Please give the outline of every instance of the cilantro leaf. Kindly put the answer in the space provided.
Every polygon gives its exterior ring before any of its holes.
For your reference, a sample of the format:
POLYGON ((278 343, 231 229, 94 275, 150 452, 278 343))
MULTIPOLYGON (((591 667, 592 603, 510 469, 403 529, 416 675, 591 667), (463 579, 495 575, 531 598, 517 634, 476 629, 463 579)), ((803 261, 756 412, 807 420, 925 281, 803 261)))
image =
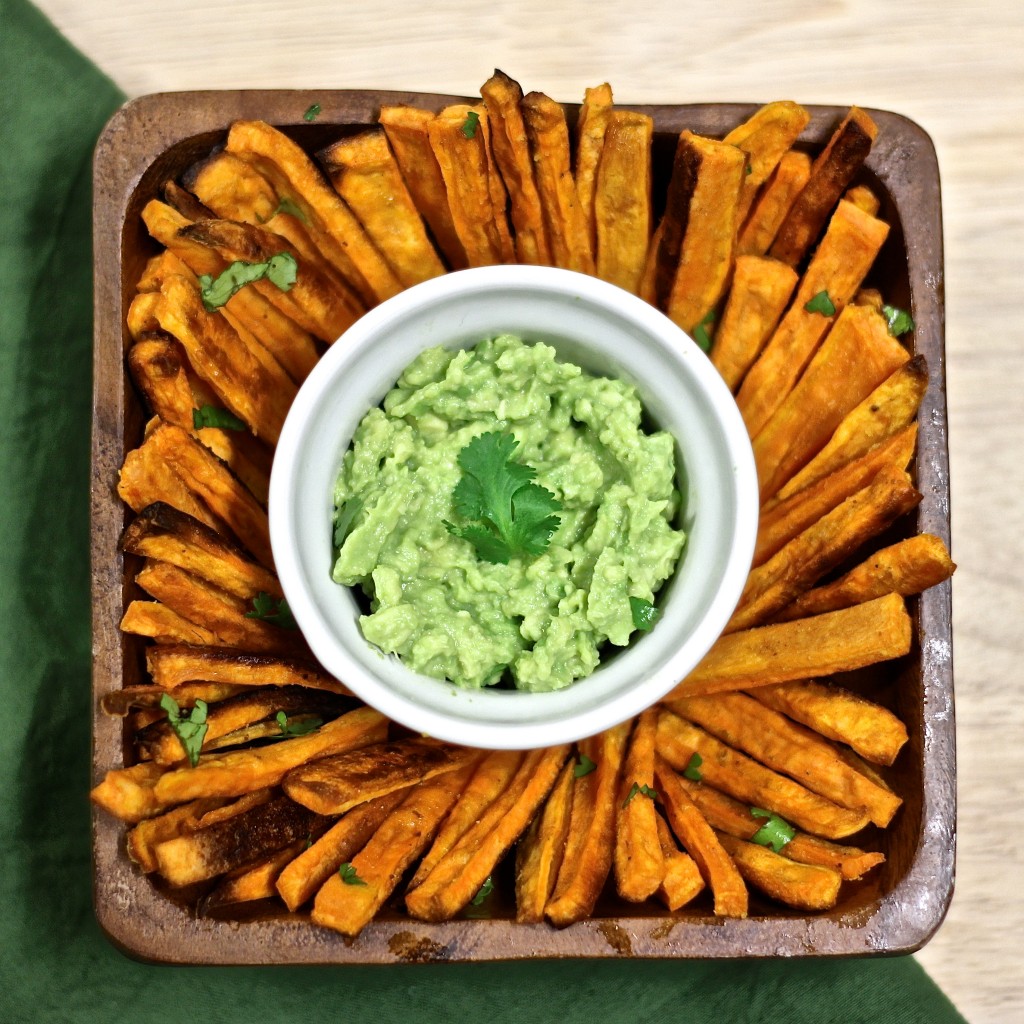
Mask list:
POLYGON ((650 631, 661 611, 650 602, 644 599, 630 596, 629 601, 633 623, 637 629, 646 632, 650 631))
POLYGON ((169 694, 163 693, 160 700, 160 707, 166 711, 169 725, 179 740, 191 766, 195 767, 198 762, 203 740, 208 730, 207 715, 208 706, 204 701, 197 699, 193 708, 187 716, 182 715, 178 703, 169 694))
POLYGON ((655 801, 658 795, 656 791, 646 784, 642 785, 634 781, 622 805, 624 809, 638 793, 655 801))
POLYGON ((804 306, 805 311, 810 312, 816 312, 828 317, 834 316, 836 308, 827 291, 822 290, 811 298, 804 306))
POLYGON ((472 543, 479 557, 488 562, 506 564, 515 555, 538 555, 546 549, 560 521, 556 513, 563 507, 550 492, 532 481, 536 473, 531 467, 513 462, 511 457, 519 441, 510 433, 489 432, 478 436, 463 448, 457 459, 464 474, 453 491, 454 509, 461 517, 480 522, 460 527, 444 521, 449 532, 472 543))
POLYGON ((211 275, 202 275, 199 279, 203 303, 206 310, 211 312, 225 305, 233 295, 246 285, 265 278, 283 291, 289 291, 295 283, 298 267, 295 259, 289 252, 280 252, 263 262, 251 263, 244 261, 235 261, 214 279, 211 275))
POLYGON ((494 887, 492 877, 488 875, 481 887, 471 901, 473 906, 480 906, 492 892, 494 887))
POLYGON ((773 812, 758 808, 751 808, 750 812, 753 817, 767 819, 766 823, 750 838, 751 842, 766 846, 770 846, 774 852, 779 853, 787 843, 795 837, 795 829, 782 818, 773 812))
POLYGON ((318 103, 312 103, 303 114, 303 120, 307 122, 311 122, 315 120, 321 112, 321 105, 318 103))
POLYGON ((699 769, 703 762, 701 755, 695 751, 691 756, 687 765, 683 771, 683 775, 687 778, 693 781, 702 781, 702 775, 699 769))
POLYGON ((355 521, 363 509, 364 504, 361 498, 354 496, 347 501, 337 510, 334 533, 334 545, 340 549, 351 531, 355 521))
POLYGON ((345 862, 339 866, 338 873, 342 882, 347 885, 358 886, 366 886, 367 882, 359 877, 356 870, 351 863, 345 862))
POLYGON ((708 330, 715 321, 715 313, 712 309, 705 316, 694 328, 692 332, 693 339, 705 353, 709 352, 712 346, 712 340, 708 330))
POLYGON ((900 309, 891 305, 886 304, 881 308, 886 321, 889 333, 894 337, 898 337, 915 329, 915 324, 909 312, 900 309))
POLYGON ((243 421, 228 410, 211 405, 206 404, 198 408, 193 409, 193 423, 194 429, 213 428, 241 431, 246 429, 246 425, 243 421))
POLYGON ((297 629, 297 624, 284 597, 279 600, 274 599, 271 595, 261 591, 252 600, 252 609, 245 613, 245 617, 262 620, 285 629, 297 629))
POLYGON ((317 716, 312 716, 306 719, 290 720, 284 711, 278 711, 275 718, 283 736, 292 737, 304 735, 313 731, 323 725, 323 720, 317 716))
POLYGON ((585 754, 581 752, 577 763, 574 768, 574 775, 576 779, 581 778, 593 772, 596 768, 596 763, 585 754))
POLYGON ((257 213, 257 219, 262 223, 266 223, 278 214, 283 213, 294 217, 304 223, 308 223, 306 215, 302 209, 291 199, 284 195, 280 200, 276 208, 272 211, 268 217, 262 218, 257 213))
POLYGON ((467 114, 465 121, 461 127, 461 131, 466 139, 474 139, 479 123, 479 113, 470 109, 467 114))

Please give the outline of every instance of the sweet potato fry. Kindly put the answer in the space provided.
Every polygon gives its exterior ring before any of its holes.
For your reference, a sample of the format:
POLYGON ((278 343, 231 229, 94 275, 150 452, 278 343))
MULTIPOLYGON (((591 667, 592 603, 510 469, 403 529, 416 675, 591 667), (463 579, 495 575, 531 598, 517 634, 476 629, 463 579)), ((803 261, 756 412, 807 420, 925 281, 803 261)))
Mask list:
POLYGON ((581 742, 578 749, 595 764, 594 770, 575 781, 568 840, 551 897, 545 908, 545 915, 552 924, 561 928, 590 914, 605 883, 612 865, 615 839, 615 821, 622 767, 630 725, 625 723, 581 742))
POLYGON ((378 120, 383 127, 404 179, 417 209, 421 214, 452 270, 462 269, 467 266, 466 254, 454 226, 442 174, 428 138, 428 125, 435 115, 431 111, 401 105, 381 107, 378 120))
POLYGON ((91 790, 90 797, 95 804, 121 821, 136 823, 160 813, 165 807, 155 794, 156 783, 167 769, 163 766, 150 762, 141 762, 130 767, 108 771, 102 781, 91 790))
POLYGON ((876 216, 880 209, 881 204, 877 195, 865 185, 859 185, 849 188, 844 195, 845 199, 853 203, 872 216, 876 216))
POLYGON ((943 541, 935 535, 921 534, 896 543, 878 551, 837 580, 806 592, 775 615, 773 621, 788 621, 847 607, 891 593, 907 596, 923 592, 951 577, 956 568, 943 541))
POLYGON ((161 776, 154 786, 156 799, 167 806, 204 796, 236 796, 263 787, 277 785, 291 769, 307 761, 382 741, 387 730, 387 720, 376 711, 364 706, 343 715, 313 732, 267 746, 202 757, 196 767, 176 769, 161 776))
POLYGON ((657 742, 659 755, 678 772, 684 772, 695 752, 703 759, 699 770, 707 784, 751 806, 769 809, 804 830, 829 839, 842 839, 862 829, 870 821, 865 810, 844 808, 732 748, 670 710, 663 710, 659 717, 657 742))
POLYGON ((446 920, 458 913, 478 892, 500 859, 525 830, 555 783, 569 750, 567 744, 526 753, 521 769, 506 791, 435 865, 420 884, 405 895, 406 908, 413 916, 426 920, 446 920))
POLYGON ((737 241, 737 254, 763 256, 768 252, 782 223, 810 176, 811 158, 806 153, 792 149, 784 155, 756 197, 741 228, 737 241))
POLYGON ((158 867, 155 849, 160 843, 195 830, 205 814, 228 803, 228 798, 202 798, 174 808, 161 815, 141 821, 127 833, 127 846, 129 857, 146 873, 153 873, 158 867))
POLYGON ((837 901, 842 875, 831 867, 798 863, 761 845, 744 841, 726 833, 718 833, 718 838, 745 880, 774 899, 800 910, 819 911, 833 908, 837 901))
POLYGON ((664 878, 654 894, 672 913, 692 901, 706 886, 696 863, 691 856, 680 849, 670 828, 659 813, 656 823, 665 866, 664 878))
POLYGON ((911 640, 911 622, 902 596, 891 594, 856 606, 808 618, 741 631, 720 638, 689 676, 674 688, 668 698, 756 687, 852 670, 901 656, 909 652, 911 640))
POLYGON ((228 906, 272 898, 277 894, 276 882, 281 872, 305 847, 307 840, 303 838, 265 856, 255 863, 242 866, 226 873, 223 879, 200 901, 197 910, 199 917, 204 916, 228 906))
POLYGON ((802 277, 791 305, 771 338, 747 374, 736 398, 751 436, 756 436, 789 393, 835 318, 855 294, 887 236, 890 229, 886 223, 870 216, 849 202, 841 200, 823 238, 802 277), (808 310, 806 305, 822 292, 826 293, 836 312, 832 315, 808 310))
POLYGON ((587 218, 580 203, 571 169, 569 133, 564 108, 544 93, 532 92, 524 96, 520 104, 534 168, 535 181, 540 199, 551 257, 554 266, 590 274, 595 272, 587 218))
MULTIPOLYGON (((912 423, 897 434, 881 442, 867 452, 783 501, 769 503, 767 510, 762 509, 753 564, 760 566, 790 541, 858 491, 871 484, 884 469, 903 470, 910 464, 916 442, 917 424, 912 423)), ((821 611, 834 610, 822 607, 821 611)))
POLYGON ((313 897, 316 892, 339 868, 341 864, 348 862, 365 845, 387 817, 408 796, 408 790, 398 790, 359 805, 347 813, 313 843, 298 853, 276 878, 276 890, 290 910, 295 911, 313 897))
POLYGON ((574 177, 578 201, 586 224, 592 252, 597 254, 597 237, 594 206, 594 198, 597 185, 598 170, 602 157, 608 119, 613 110, 613 96, 611 87, 607 82, 595 87, 587 87, 578 114, 576 128, 576 148, 574 166, 574 177))
POLYGON ((832 472, 841 465, 863 454, 878 443, 902 430, 913 420, 928 385, 928 370, 924 357, 916 356, 898 369, 844 418, 824 448, 779 490, 776 499, 783 500, 832 472))
POLYGON ((654 771, 657 712, 649 708, 639 716, 631 734, 623 770, 619 801, 616 813, 614 865, 617 890, 622 897, 633 902, 642 902, 654 893, 663 880, 665 866, 657 831, 657 813, 654 800, 654 771))
POLYGON ((715 331, 711 359, 732 391, 736 391, 747 371, 771 336, 784 312, 797 282, 797 273, 786 264, 759 256, 738 255, 734 261, 732 283, 719 325, 715 331))
POLYGON ((837 128, 826 146, 813 162, 808 180, 785 218, 771 247, 770 255, 794 266, 798 264, 814 244, 829 214, 865 160, 877 133, 877 127, 866 112, 854 106, 837 128))
POLYGON ((681 785, 673 768, 659 755, 656 766, 656 779, 668 819, 674 833, 696 863, 704 880, 713 892, 715 916, 745 918, 748 911, 748 893, 742 878, 714 832, 681 785))
POLYGON ((478 759, 481 753, 471 748, 458 747, 426 737, 412 737, 399 740, 375 744, 317 760, 294 769, 283 780, 283 789, 293 800, 323 815, 338 815, 361 803, 426 780, 442 773, 458 769, 478 759))
MULTIPOLYGON (((115 690, 103 695, 100 702, 103 713, 117 717, 124 717, 134 709, 141 709, 158 716, 162 710, 158 711, 161 698, 169 690, 152 684, 140 684, 115 690)), ((180 707, 192 708, 197 698, 210 704, 244 692, 243 688, 221 683, 194 682, 182 684, 173 690, 175 699, 180 707)), ((147 653, 160 648, 150 647, 147 653)))
POLYGON ((744 693, 724 693, 712 696, 686 698, 672 702, 671 709, 702 728, 733 748, 743 751, 766 766, 791 777, 813 791, 841 806, 855 810, 865 808, 873 823, 884 828, 889 824, 902 802, 894 793, 880 786, 845 762, 830 743, 806 727, 790 721, 787 717, 744 693))
POLYGON ((534 818, 526 833, 517 845, 515 870, 516 920, 521 923, 537 924, 543 921, 544 909, 551 895, 564 855, 570 824, 574 781, 574 764, 571 760, 566 762, 542 810, 534 818))
POLYGON ((521 107, 523 92, 518 83, 498 69, 481 88, 481 95, 488 113, 494 159, 508 192, 510 216, 515 235, 515 250, 518 263, 542 265, 551 265, 551 254, 547 238, 540 198, 534 178, 534 172, 521 107))
POLYGON ((130 305, 126 317, 126 325, 130 334, 135 341, 156 335, 165 337, 156 318, 156 307, 159 301, 159 295, 154 292, 141 292, 135 296, 130 305))
POLYGON ((770 498, 826 444, 844 417, 897 369, 909 360, 910 354, 889 332, 884 317, 869 306, 852 304, 845 307, 791 392, 753 439, 762 503, 770 498))
POLYGON ((316 154, 335 188, 352 210, 401 283, 407 287, 444 273, 444 266, 426 232, 426 228, 406 185, 381 127, 343 138, 316 154))
POLYGON ((212 631, 189 620, 158 601, 134 600, 127 607, 119 625, 120 631, 150 638, 159 644, 182 643, 220 646, 225 645, 223 640, 212 631))
POLYGON ((802 593, 810 589, 823 575, 849 558, 866 543, 919 503, 922 497, 903 470, 890 466, 881 470, 870 484, 858 491, 786 544, 770 558, 751 571, 739 603, 724 632, 731 633, 763 624, 802 593))
POLYGON ((317 892, 312 911, 312 921, 350 936, 358 935, 392 893, 408 867, 429 844, 440 824, 459 796, 473 769, 468 765, 461 769, 445 773, 412 788, 403 802, 391 812, 361 851, 351 859, 347 883, 336 871, 317 892))
POLYGON ((653 136, 653 120, 646 115, 624 111, 616 111, 609 114, 593 200, 595 271, 597 276, 635 294, 639 292, 650 240, 652 223, 650 150, 653 136))
POLYGON ((888 709, 840 687, 826 685, 813 679, 757 689, 752 695, 761 703, 833 740, 847 744, 862 757, 876 764, 891 765, 908 739, 907 727, 888 709))

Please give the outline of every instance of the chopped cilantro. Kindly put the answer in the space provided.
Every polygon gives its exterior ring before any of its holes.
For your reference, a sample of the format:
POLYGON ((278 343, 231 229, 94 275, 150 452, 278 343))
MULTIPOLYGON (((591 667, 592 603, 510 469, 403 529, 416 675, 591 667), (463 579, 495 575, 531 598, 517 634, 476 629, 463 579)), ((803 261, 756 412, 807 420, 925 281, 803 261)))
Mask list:
POLYGON ((492 892, 494 887, 492 877, 488 875, 481 887, 471 901, 473 906, 480 906, 492 892))
POLYGON ((574 768, 574 775, 577 779, 585 776, 596 770, 596 763, 585 754, 581 752, 577 763, 574 768))
POLYGON ((693 339, 704 352, 709 352, 712 346, 712 340, 708 330, 715 321, 715 313, 712 309, 705 316, 694 328, 692 332, 693 339))
POLYGON ((750 812, 753 817, 768 819, 750 839, 751 842, 772 848, 774 852, 778 853, 795 837, 795 829, 782 818, 773 812, 758 808, 751 808, 750 812))
POLYGON ((911 316, 908 312, 893 306, 886 304, 882 308, 882 313, 885 318, 889 332, 893 337, 898 337, 915 329, 915 324, 911 316))
POLYGON ((284 597, 278 600, 266 593, 261 591, 252 600, 252 609, 245 613, 247 618, 258 619, 286 629, 297 629, 297 624, 284 597))
POLYGON ((467 114, 465 121, 461 127, 461 131, 466 139, 474 139, 479 123, 479 113, 470 109, 467 114))
POLYGON ((263 262, 251 263, 244 261, 235 261, 214 279, 211 275, 202 275, 199 279, 204 307, 210 313, 226 304, 244 285, 266 278, 282 291, 289 291, 295 283, 298 267, 295 259, 289 252, 280 252, 263 262))
POLYGON ((829 317, 834 315, 836 311, 834 304, 826 290, 822 290, 811 298, 804 306, 805 311, 815 313, 819 313, 825 316, 829 317))
POLYGON ((304 735, 313 731, 323 725, 323 720, 317 716, 312 716, 307 719, 290 720, 284 711, 278 711, 275 718, 283 736, 292 737, 304 735))
POLYGON ((532 481, 536 474, 533 468, 510 461, 518 442, 511 433, 489 432, 476 437, 460 451, 458 459, 463 475, 453 492, 454 509, 460 517, 478 522, 459 527, 444 521, 450 533, 472 543, 479 558, 492 563, 507 564, 512 556, 538 555, 546 549, 559 522, 558 512, 562 506, 550 492, 532 481))
POLYGON ((339 877, 344 884, 354 886, 366 886, 368 883, 359 877, 356 870, 351 863, 347 862, 341 864, 338 870, 339 877))
POLYGON ((702 775, 700 771, 703 760, 699 753, 694 752, 691 756, 687 765, 683 771, 683 775, 687 778, 693 781, 702 781, 702 775))
POLYGON ((169 694, 163 693, 160 700, 160 705, 167 713, 169 725, 179 740, 191 766, 195 767, 198 762, 203 740, 208 730, 207 715, 208 706, 204 701, 197 699, 191 712, 186 716, 182 716, 178 703, 169 694))
POLYGON ((321 105, 318 103, 312 103, 303 114, 303 119, 307 122, 312 122, 318 117, 321 112, 321 105))
POLYGON ((661 611, 650 602, 644 599, 630 596, 629 601, 634 626, 639 630, 646 632, 650 631, 661 611))
POLYGON ((634 781, 622 805, 624 809, 638 793, 653 800, 657 800, 657 792, 652 788, 646 784, 642 785, 634 781))
POLYGON ((341 548, 351 530, 355 520, 364 507, 362 499, 357 496, 345 502, 338 510, 336 516, 334 534, 334 543, 337 548, 341 548))
POLYGON ((291 199, 284 195, 280 200, 276 208, 272 211, 268 217, 262 218, 257 213, 257 219, 262 223, 266 223, 280 213, 286 214, 294 217, 304 223, 308 223, 306 215, 302 209, 291 199))
POLYGON ((246 424, 228 410, 207 404, 193 410, 193 425, 196 430, 207 428, 214 428, 241 431, 246 429, 246 424))

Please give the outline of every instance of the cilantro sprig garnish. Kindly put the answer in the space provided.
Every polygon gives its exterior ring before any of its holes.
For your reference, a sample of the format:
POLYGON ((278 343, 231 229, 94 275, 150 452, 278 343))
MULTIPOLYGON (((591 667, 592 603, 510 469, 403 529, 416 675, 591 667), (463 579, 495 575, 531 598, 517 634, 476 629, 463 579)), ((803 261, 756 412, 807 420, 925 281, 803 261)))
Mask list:
POLYGON ((302 736, 315 730, 323 724, 323 720, 316 715, 305 719, 289 719, 285 711, 278 711, 275 718, 283 736, 288 737, 302 736))
POLYGON ((352 886, 366 886, 367 882, 360 877, 352 864, 348 862, 341 864, 338 870, 339 877, 344 884, 352 886))
POLYGON ((581 752, 577 763, 574 767, 574 775, 576 779, 581 778, 593 772, 597 767, 596 763, 585 754, 581 752))
POLYGON ((471 543, 482 560, 506 565, 513 556, 539 555, 546 549, 560 521, 556 513, 563 507, 553 494, 531 480, 537 475, 534 468, 512 461, 512 455, 519 442, 511 433, 489 432, 476 437, 460 451, 457 461, 464 474, 452 493, 456 514, 465 519, 478 521, 462 527, 444 521, 450 533, 471 543))
POLYGON ((836 312, 836 308, 833 301, 826 290, 822 290, 813 296, 804 306, 805 311, 813 313, 819 313, 827 317, 833 316, 836 312))
POLYGON ((481 887, 471 901, 472 905, 477 907, 483 904, 493 890, 494 886, 492 877, 488 875, 481 887))
POLYGON ((266 218, 262 218, 257 213, 257 219, 262 223, 266 223, 280 213, 286 214, 294 217, 299 220, 304 224, 308 222, 305 212, 289 197, 283 196, 276 207, 266 218))
POLYGON ((636 629, 646 632, 650 631, 660 614, 659 609, 650 602, 642 598, 630 596, 629 601, 633 623, 636 629))
POLYGON ((289 252, 281 252, 262 262, 251 263, 244 261, 235 261, 214 279, 211 275, 202 275, 199 279, 202 300, 206 311, 211 312, 223 306, 244 286, 265 278, 282 291, 289 291, 296 283, 298 267, 295 259, 289 252))
POLYGON ((303 114, 303 120, 307 122, 312 122, 318 117, 321 112, 321 104, 317 103, 312 103, 303 114))
POLYGON ((693 339, 705 353, 709 352, 712 346, 712 341, 709 330, 715 320, 715 311, 711 310, 704 317, 694 328, 692 334, 693 339))
POLYGON ((354 524, 355 520, 363 509, 364 505, 362 499, 357 496, 353 496, 337 509, 334 532, 334 545, 340 549, 343 545, 354 524))
POLYGON ((691 756, 686 766, 683 771, 683 775, 687 778, 693 781, 702 781, 702 774, 699 769, 703 763, 703 759, 699 753, 694 752, 691 756))
POLYGON ((271 595, 261 591, 252 600, 252 609, 245 613, 246 617, 267 622, 285 629, 297 629, 297 624, 285 598, 276 599, 271 595))
POLYGON ((894 338, 913 331, 915 327, 914 321, 909 312, 885 303, 882 308, 882 313, 886 320, 888 331, 894 338))
POLYGON ((634 797, 640 794, 652 800, 657 800, 658 794, 653 788, 645 784, 642 785, 634 781, 625 799, 622 804, 623 808, 627 807, 634 797))
POLYGON ((474 139, 479 123, 479 112, 471 110, 467 112, 466 119, 461 127, 461 131, 465 138, 470 139, 474 139))
POLYGON ((198 408, 194 408, 192 413, 194 429, 213 428, 241 431, 246 430, 246 423, 226 409, 207 404, 198 408))
POLYGON ((759 808, 751 808, 750 812, 753 817, 768 819, 750 839, 751 842, 771 848, 776 853, 780 853, 784 846, 794 838, 795 830, 789 823, 773 812, 759 808))
POLYGON ((171 729, 178 738, 191 766, 195 767, 198 762, 203 741, 208 730, 207 714, 208 706, 203 700, 197 699, 192 710, 186 715, 182 715, 179 705, 169 694, 163 693, 159 704, 167 713, 167 718, 171 729))

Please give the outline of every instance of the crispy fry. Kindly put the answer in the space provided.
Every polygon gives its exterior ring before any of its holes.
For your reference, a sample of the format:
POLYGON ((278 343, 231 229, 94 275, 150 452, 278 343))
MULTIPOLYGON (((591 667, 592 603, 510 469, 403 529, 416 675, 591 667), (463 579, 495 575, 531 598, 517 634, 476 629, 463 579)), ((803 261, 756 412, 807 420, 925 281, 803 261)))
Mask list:
POLYGON ((613 109, 613 98, 611 86, 606 82, 598 86, 586 88, 583 101, 579 109, 576 128, 576 149, 574 169, 575 184, 578 202, 586 224, 592 252, 598 254, 598 240, 595 207, 595 197, 599 167, 601 162, 609 117, 613 109))
POLYGON ((812 247, 829 214, 865 160, 877 133, 877 126, 861 108, 852 107, 812 165, 809 178, 781 225, 770 250, 773 257, 796 266, 812 247))
POLYGON ((179 643, 221 646, 225 643, 216 633, 191 621, 158 601, 132 600, 126 609, 118 627, 124 632, 147 637, 160 644, 171 644, 179 643))
MULTIPOLYGON (((867 452, 781 502, 770 502, 767 510, 761 510, 753 565, 761 565, 790 541, 858 491, 872 483, 883 469, 905 470, 913 455, 917 433, 917 423, 912 423, 897 434, 881 442, 867 452)), ((835 610, 823 606, 819 611, 835 610)), ((804 617, 792 614, 789 618, 804 617)), ((817 614, 814 610, 805 614, 817 614)))
POLYGON ((787 775, 840 806, 856 810, 865 808, 874 824, 886 827, 902 803, 898 797, 846 763, 831 744, 806 727, 789 721, 785 716, 744 693, 723 693, 708 697, 694 697, 673 701, 670 706, 673 711, 706 730, 731 747, 745 752, 766 766, 787 775))
POLYGON ((295 801, 322 815, 340 815, 358 804, 426 780, 444 772, 456 770, 478 759, 481 753, 471 748, 458 747, 425 737, 412 737, 401 740, 377 744, 319 759, 290 771, 283 781, 284 791, 295 801))
POLYGON ((854 670, 904 655, 910 651, 911 623, 902 596, 891 594, 850 608, 803 619, 746 630, 721 637, 689 676, 673 689, 668 698, 755 687, 854 670))
POLYGON ((745 918, 748 911, 748 893, 742 878, 714 832, 681 785, 673 768, 659 755, 656 765, 656 777, 659 789, 672 830, 696 863, 702 876, 712 891, 715 916, 745 918))
POLYGON ((774 621, 787 621, 848 607, 892 592, 906 596, 919 593, 950 578, 956 568, 943 541, 935 535, 921 534, 896 543, 878 551, 837 580, 806 592, 775 615, 774 621))
POLYGON ((876 216, 879 212, 881 203, 877 195, 865 185, 859 185, 849 188, 844 195, 845 199, 853 203, 872 216, 876 216))
POLYGON ((387 720, 376 711, 364 706, 343 715, 313 732, 267 746, 202 757, 196 767, 176 769, 161 776, 155 785, 155 798, 165 806, 205 796, 236 796, 260 788, 279 784, 288 771, 307 761, 382 741, 387 730, 387 720))
POLYGON ((768 809, 808 832, 830 839, 844 838, 862 829, 868 822, 868 814, 862 809, 851 810, 840 806, 723 743, 704 730, 668 710, 663 710, 659 717, 657 742, 659 755, 678 772, 684 771, 695 752, 703 758, 700 770, 705 783, 751 806, 768 809))
POLYGON ((890 335, 884 317, 869 306, 852 304, 845 307, 791 392, 753 439, 753 446, 760 484, 761 502, 768 500, 826 444, 845 415, 910 358, 905 348, 890 335))
POLYGON ((365 845, 387 817, 408 795, 409 790, 398 790, 355 806, 313 843, 300 852, 281 872, 276 880, 276 890, 291 911, 295 911, 313 897, 316 892, 339 868, 341 864, 348 862, 365 845))
POLYGON ((892 466, 882 469, 870 484, 853 494, 782 547, 773 556, 750 572, 739 603, 724 632, 730 633, 760 625, 811 587, 826 573, 839 565, 921 501, 922 495, 914 487, 907 472, 892 466))
POLYGON ((129 857, 146 873, 157 871, 158 865, 155 850, 160 843, 195 830, 205 814, 226 804, 229 798, 202 798, 179 806, 156 817, 142 820, 127 833, 127 846, 129 857))
POLYGON ((307 839, 297 839, 287 846, 265 856, 254 864, 245 865, 228 872, 220 883, 199 902, 198 915, 203 916, 227 906, 267 899, 276 895, 276 882, 281 872, 305 847, 307 839))
POLYGON ((524 93, 518 83, 498 69, 481 88, 481 95, 488 113, 494 158, 509 195, 510 215, 515 234, 516 257, 519 263, 551 265, 551 252, 548 244, 540 198, 537 189, 525 126, 520 105, 524 93))
POLYGON ((726 833, 718 833, 718 838, 745 880, 778 901, 801 910, 818 911, 832 908, 836 904, 842 877, 838 871, 829 867, 798 863, 761 845, 740 840, 726 833))
MULTIPOLYGON (((156 710, 166 689, 148 683, 120 688, 103 695, 100 702, 103 713, 117 717, 125 717, 133 709, 141 709, 153 714, 159 714, 156 710)), ((194 682, 182 684, 172 692, 180 707, 193 707, 197 698, 209 703, 220 701, 244 691, 241 687, 221 683, 194 682)), ((160 648, 151 647, 147 653, 160 648)))
POLYGON ((803 489, 907 426, 915 416, 928 384, 927 364, 923 356, 916 356, 897 370, 844 418, 825 447, 778 491, 776 499, 782 500, 803 489))
POLYGON ((443 819, 458 798, 472 771, 468 765, 461 769, 445 773, 411 789, 407 797, 385 820, 365 846, 350 862, 354 877, 347 885, 338 873, 333 874, 317 893, 312 911, 312 921, 350 936, 357 935, 392 893, 407 868, 428 845, 443 819))
POLYGON ((130 305, 126 317, 126 324, 133 339, 137 341, 144 338, 156 335, 165 336, 161 330, 156 315, 156 308, 159 302, 159 295, 154 292, 141 292, 135 296, 130 305))
POLYGON ((522 766, 506 791, 435 865, 420 884, 405 895, 406 908, 413 916, 426 920, 445 920, 451 918, 469 902, 479 890, 499 860, 526 829, 537 810, 551 791, 569 751, 567 744, 526 753, 522 766))
POLYGON ((771 336, 784 312, 797 281, 797 273, 786 264, 760 256, 740 255, 734 260, 732 283, 719 325, 715 332, 710 358, 732 391, 736 391, 747 371, 771 336))
POLYGON ((669 826, 659 813, 656 822, 665 868, 664 877, 655 894, 672 913, 691 902, 706 886, 695 860, 679 848, 669 826))
POLYGON ((434 116, 432 112, 407 106, 382 106, 378 119, 384 129, 406 184, 418 210, 426 222, 438 246, 453 271, 467 267, 466 253, 454 226, 441 171, 428 139, 428 125, 434 116))
POLYGON ((654 770, 657 711, 649 709, 639 716, 632 732, 624 765, 616 822, 614 861, 617 890, 622 897, 633 902, 641 902, 653 894, 664 879, 665 865, 657 830, 657 814, 653 797, 642 791, 634 793, 633 786, 654 789, 654 770))
POLYGON ((887 709, 858 695, 839 687, 826 685, 814 680, 806 680, 758 689, 752 696, 765 705, 833 740, 847 744, 862 757, 876 764, 891 765, 908 739, 907 729, 903 722, 887 709))
POLYGON ((807 154, 797 150, 791 150, 785 154, 756 197, 739 233, 737 244, 737 254, 761 256, 766 255, 780 227, 810 176, 811 158, 807 154))
POLYGON ((638 295, 650 240, 652 219, 650 150, 653 136, 653 120, 645 115, 624 111, 616 111, 609 114, 593 200, 596 276, 638 295))
POLYGON ((318 153, 318 158, 335 188, 355 214, 404 287, 444 274, 444 267, 426 232, 425 226, 406 186, 382 128, 376 128, 340 140, 318 153))
POLYGON ((787 396, 835 318, 855 294, 887 236, 890 229, 885 222, 872 217, 849 202, 841 200, 826 232, 799 284, 792 304, 757 360, 748 372, 736 398, 751 436, 755 437, 787 396), (807 311, 806 304, 824 290, 835 308, 835 315, 807 311))
POLYGON ((543 921, 545 907, 551 895, 564 855, 570 824, 574 780, 574 764, 571 760, 566 762, 541 812, 536 815, 526 833, 517 845, 515 870, 516 920, 521 923, 537 924, 543 921))
POLYGON ((165 808, 155 795, 156 783, 166 770, 163 766, 149 762, 141 762, 135 765, 121 769, 113 769, 107 772, 103 780, 90 791, 90 798, 95 804, 123 822, 136 823, 159 813, 165 808))
POLYGON ((569 836, 552 895, 545 908, 545 915, 552 924, 561 928, 590 914, 609 874, 613 858, 615 838, 615 820, 621 774, 629 728, 627 722, 583 741, 577 746, 597 765, 593 771, 574 782, 569 836))
POLYGON ((590 242, 588 223, 578 196, 571 169, 569 133, 564 108, 542 92, 530 92, 519 102, 525 126, 552 261, 554 266, 590 274, 594 274, 594 262, 590 242))

